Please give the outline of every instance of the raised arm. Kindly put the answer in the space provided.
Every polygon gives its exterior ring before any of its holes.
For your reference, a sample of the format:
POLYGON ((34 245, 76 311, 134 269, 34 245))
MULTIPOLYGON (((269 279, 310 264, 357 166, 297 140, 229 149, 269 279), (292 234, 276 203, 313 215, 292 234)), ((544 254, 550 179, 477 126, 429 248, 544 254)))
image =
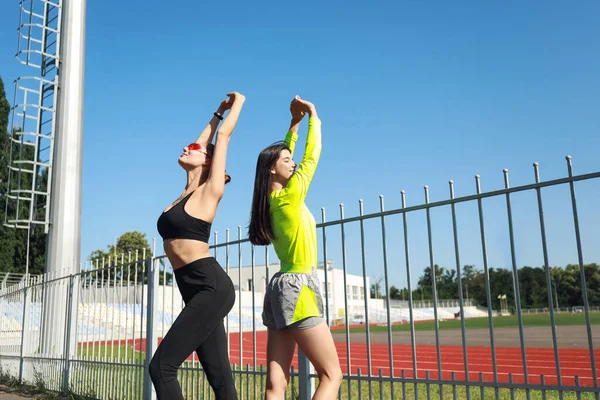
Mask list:
POLYGON ((221 103, 211 119, 199 136, 195 142, 201 144, 205 148, 211 143, 218 127, 219 123, 223 118, 224 113, 231 108, 230 100, 229 98, 221 103))
MULTIPOLYGON (((288 192, 293 195, 297 195, 301 201, 305 198, 319 161, 322 147, 321 140, 321 122, 319 118, 315 107, 312 103, 302 100, 297 96, 292 103, 296 102, 298 108, 309 115, 309 122, 308 133, 305 150, 303 158, 287 186, 288 192)), ((293 133, 291 127, 289 131, 293 133)))
POLYGON ((299 96, 296 96, 290 105, 290 111, 292 118, 290 123, 290 127, 285 137, 284 144, 288 146, 290 150, 291 156, 293 157, 295 147, 298 136, 297 132, 298 132, 299 127, 302 120, 305 115, 305 111, 297 104, 296 100, 299 96))
POLYGON ((206 187, 218 197, 222 197, 224 191, 226 158, 229 140, 237 122, 245 100, 245 96, 236 92, 228 93, 231 108, 227 116, 223 122, 216 135, 216 142, 213 154, 211 167, 206 187))

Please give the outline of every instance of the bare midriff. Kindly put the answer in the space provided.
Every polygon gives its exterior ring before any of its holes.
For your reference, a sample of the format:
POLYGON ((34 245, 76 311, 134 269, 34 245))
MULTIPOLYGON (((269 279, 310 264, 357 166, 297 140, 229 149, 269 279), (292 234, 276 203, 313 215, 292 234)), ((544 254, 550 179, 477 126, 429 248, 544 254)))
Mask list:
POLYGON ((196 240, 188 239, 171 239, 163 241, 163 245, 164 251, 170 262, 172 268, 175 270, 202 258, 212 257, 212 255, 209 251, 209 246, 207 243, 196 240))

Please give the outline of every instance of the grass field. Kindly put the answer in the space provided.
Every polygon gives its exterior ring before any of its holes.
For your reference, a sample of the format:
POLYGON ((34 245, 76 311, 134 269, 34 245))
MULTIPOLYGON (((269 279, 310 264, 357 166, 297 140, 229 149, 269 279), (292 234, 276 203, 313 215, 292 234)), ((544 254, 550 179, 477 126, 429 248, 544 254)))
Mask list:
MULTIPOLYGON (((482 386, 477 382, 473 382, 470 389, 463 385, 418 383, 417 385, 411 382, 396 382, 392 385, 388 382, 383 382, 374 377, 372 383, 360 381, 355 376, 349 379, 345 379, 340 388, 340 398, 344 400, 365 399, 376 399, 387 400, 396 399, 428 398, 439 399, 441 391, 446 399, 467 400, 467 390, 469 390, 471 400, 495 399, 495 388, 482 386)), ((78 362, 74 366, 74 370, 71 376, 72 389, 78 393, 85 393, 92 398, 111 399, 141 399, 143 370, 139 367, 78 362)), ((265 383, 265 367, 259 368, 256 374, 250 369, 236 367, 233 372, 239 397, 248 400, 256 400, 264 398, 265 383)), ((198 367, 187 364, 180 369, 178 377, 185 399, 211 398, 212 393, 204 374, 198 367)), ((512 399, 523 400, 527 399, 527 392, 523 390, 498 389, 498 398, 505 400, 512 399)), ((530 390, 529 395, 531 400, 552 399, 559 399, 559 393, 555 391, 530 390)), ((292 400, 298 399, 298 377, 293 376, 286 392, 286 398, 292 400)), ((564 392, 564 399, 571 400, 580 399, 591 400, 596 397, 591 393, 564 392)), ((319 383, 315 378, 315 386, 319 383)))
MULTIPOLYGON (((585 315, 581 314, 572 315, 565 313, 555 314, 555 324, 558 326, 581 326, 586 324, 585 315)), ((523 323, 525 327, 550 327, 550 316, 545 314, 525 314, 523 317, 523 323)), ((518 319, 516 315, 495 317, 494 316, 493 321, 494 328, 518 328, 518 319)), ((489 321, 487 317, 475 318, 465 319, 465 329, 489 329, 489 321)), ((439 321, 439 330, 461 330, 461 319, 439 321)), ((414 323, 415 331, 431 331, 435 329, 435 322, 431 321, 414 323)), ((410 323, 402 324, 392 325, 392 331, 410 331, 410 323)), ((600 325, 600 313, 590 313, 591 324, 596 325, 600 325)), ((387 325, 383 326, 374 326, 370 327, 370 332, 387 332, 387 325)), ((350 328, 351 333, 366 331, 364 327, 350 328)))

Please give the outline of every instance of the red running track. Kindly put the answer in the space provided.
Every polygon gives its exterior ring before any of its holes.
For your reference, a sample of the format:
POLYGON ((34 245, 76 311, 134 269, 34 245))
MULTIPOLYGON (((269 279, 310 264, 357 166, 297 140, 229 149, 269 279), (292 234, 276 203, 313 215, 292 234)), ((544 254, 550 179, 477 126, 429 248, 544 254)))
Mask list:
MULTIPOLYGON (((579 376, 579 385, 584 386, 593 386, 593 378, 589 352, 587 349, 559 348, 560 372, 563 385, 575 385, 575 377, 579 376)), ((257 366, 266 365, 266 351, 267 335, 265 331, 258 331, 256 335, 256 352, 253 351, 253 332, 243 333, 242 350, 242 360, 240 360, 240 350, 239 333, 230 333, 230 360, 233 365, 253 365, 255 355, 257 366)), ((529 383, 540 384, 542 374, 547 385, 558 384, 557 371, 553 348, 526 348, 529 383)), ((525 378, 520 347, 496 347, 496 361, 498 381, 508 383, 510 373, 514 383, 525 383, 525 378)), ((479 382, 481 373, 485 382, 494 382, 494 375, 491 348, 471 346, 467 348, 469 380, 479 382)), ((350 343, 350 369, 347 362, 346 344, 342 342, 335 342, 343 372, 357 374, 359 368, 362 375, 368 375, 368 357, 366 343, 350 343)), ((465 367, 462 346, 441 346, 441 379, 451 380, 453 372, 455 380, 465 380, 465 367)), ((428 371, 430 379, 438 379, 438 362, 436 346, 418 345, 416 349, 417 366, 416 375, 418 379, 425 379, 428 371)), ((410 345, 392 344, 392 350, 394 376, 400 377, 403 370, 406 378, 413 378, 414 374, 412 358, 412 349, 410 345)), ((390 376, 389 348, 387 344, 371 344, 371 374, 378 377, 380 369, 382 376, 390 376)), ((143 351, 146 344, 137 339, 134 348, 143 351)), ((293 357, 292 365, 298 369, 297 353, 293 357)), ((596 360, 600 360, 600 348, 594 352, 596 360)), ((194 353, 187 361, 198 361, 194 353)), ((132 344, 131 340, 120 344, 132 344)))

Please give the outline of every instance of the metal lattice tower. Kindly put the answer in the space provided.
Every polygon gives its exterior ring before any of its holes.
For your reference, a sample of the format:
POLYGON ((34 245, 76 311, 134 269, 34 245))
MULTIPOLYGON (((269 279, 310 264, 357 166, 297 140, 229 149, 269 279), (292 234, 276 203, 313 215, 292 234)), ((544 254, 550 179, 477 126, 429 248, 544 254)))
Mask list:
POLYGON ((79 272, 80 235, 83 104, 86 0, 19 0, 20 14, 18 29, 17 59, 32 70, 31 76, 22 76, 15 80, 15 90, 11 119, 11 140, 5 225, 28 230, 27 272, 29 265, 29 249, 33 228, 41 225, 48 234, 45 271, 55 277, 79 272))
MULTIPOLYGON (((55 122, 55 101, 58 88, 58 71, 60 47, 61 0, 19 0, 20 18, 18 29, 18 45, 16 57, 22 64, 32 68, 32 75, 19 77, 15 81, 13 105, 11 116, 11 127, 10 158, 8 176, 8 189, 4 225, 30 231, 33 225, 43 225, 44 232, 48 233, 49 223, 50 182, 52 169, 55 122)), ((30 237, 28 234, 28 254, 30 237)))
MULTIPOLYGON (((85 51, 86 0, 19 0, 20 14, 17 59, 34 72, 31 76, 23 76, 15 80, 15 93, 11 117, 11 142, 5 225, 28 230, 26 276, 28 276, 29 256, 32 228, 41 224, 48 235, 46 249, 45 272, 47 278, 52 279, 79 273, 82 156, 84 71, 85 51)), ((39 351, 52 357, 68 353, 75 354, 75 342, 65 349, 64 326, 74 332, 75 325, 68 325, 67 314, 76 315, 76 300, 70 313, 66 313, 67 293, 59 284, 45 290, 41 330, 43 339, 39 345, 39 351)))

